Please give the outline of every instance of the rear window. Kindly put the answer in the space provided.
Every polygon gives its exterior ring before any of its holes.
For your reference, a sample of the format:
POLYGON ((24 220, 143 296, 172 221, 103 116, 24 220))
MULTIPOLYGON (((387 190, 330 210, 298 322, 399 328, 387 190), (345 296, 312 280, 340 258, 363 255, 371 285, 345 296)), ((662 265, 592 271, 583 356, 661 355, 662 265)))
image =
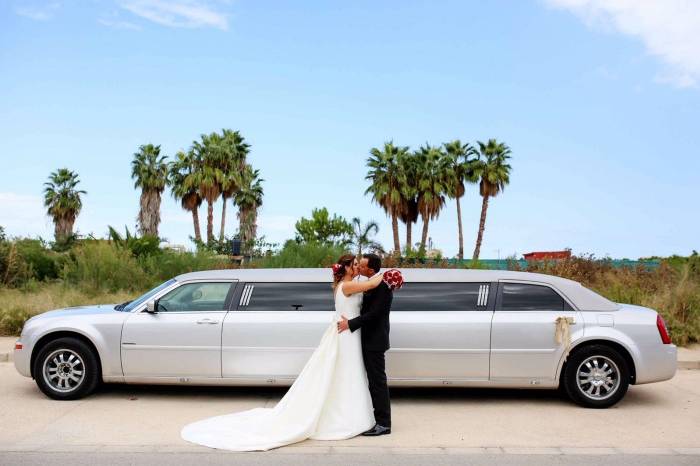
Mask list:
POLYGON ((500 309, 506 311, 533 311, 550 310, 554 311, 571 310, 571 308, 568 304, 556 291, 549 287, 540 285, 513 283, 501 283, 500 309))

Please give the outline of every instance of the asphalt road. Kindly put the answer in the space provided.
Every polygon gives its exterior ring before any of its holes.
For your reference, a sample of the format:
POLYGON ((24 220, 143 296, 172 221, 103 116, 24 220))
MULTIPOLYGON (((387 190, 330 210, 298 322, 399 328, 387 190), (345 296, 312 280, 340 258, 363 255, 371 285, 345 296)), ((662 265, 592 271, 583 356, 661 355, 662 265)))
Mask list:
MULTIPOLYGON (((11 363, 0 363, 0 464, 34 464, 56 462, 66 453, 72 464, 91 464, 101 458, 108 462, 122 458, 128 464, 147 464, 152 458, 173 455, 168 464, 185 464, 196 455, 201 455, 201 464, 217 464, 225 458, 257 464, 279 464, 282 455, 296 457, 283 464, 345 464, 349 456, 355 465, 374 459, 386 464, 453 464, 456 457, 473 464, 492 464, 490 458, 500 464, 507 464, 511 457, 522 458, 517 464, 557 464, 564 457, 583 462, 592 455, 640 455, 651 460, 684 464, 700 464, 700 370, 681 370, 672 381, 632 387, 622 402, 606 411, 581 408, 560 397, 557 392, 536 390, 430 389, 392 389, 393 435, 374 438, 362 437, 336 442, 307 441, 266 453, 236 454, 212 450, 183 441, 179 435, 182 425, 202 418, 262 406, 272 406, 284 394, 284 389, 218 387, 214 388, 107 385, 90 398, 69 402, 59 402, 44 397, 32 380, 19 376, 11 363)), ((647 465, 646 459, 634 462, 647 465)))

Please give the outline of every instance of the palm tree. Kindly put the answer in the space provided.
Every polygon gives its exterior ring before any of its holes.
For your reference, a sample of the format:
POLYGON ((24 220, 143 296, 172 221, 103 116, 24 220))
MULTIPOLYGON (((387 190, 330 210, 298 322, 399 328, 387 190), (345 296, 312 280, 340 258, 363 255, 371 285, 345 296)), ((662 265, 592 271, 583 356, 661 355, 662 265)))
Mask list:
POLYGON ((417 197, 418 201, 418 210, 423 220, 423 228, 420 247, 424 251, 427 240, 428 234, 429 221, 438 217, 442 208, 445 203, 444 195, 446 191, 445 183, 444 162, 444 154, 440 147, 431 146, 426 143, 417 153, 419 166, 418 167, 417 197))
POLYGON ((140 207, 138 218, 139 228, 142 235, 158 236, 158 226, 160 222, 160 211, 161 195, 165 188, 168 174, 168 167, 165 156, 160 156, 160 145, 147 144, 139 146, 139 151, 135 153, 132 163, 132 176, 135 180, 135 188, 141 188, 140 207))
POLYGON ((352 232, 350 236, 350 242, 357 250, 357 254, 358 256, 362 255, 363 248, 367 248, 376 251, 382 251, 382 246, 371 238, 372 235, 376 235, 379 230, 378 224, 372 220, 363 225, 358 217, 354 217, 352 220, 352 232))
POLYGON ((201 242, 201 235, 198 211, 203 201, 199 193, 196 178, 196 171, 198 165, 194 151, 191 150, 187 152, 179 151, 176 155, 176 159, 169 165, 169 182, 173 197, 180 200, 182 208, 192 213, 194 227, 195 239, 197 242, 201 242))
POLYGON ((227 129, 223 129, 221 137, 222 148, 221 152, 220 167, 222 174, 222 179, 221 194, 223 202, 219 240, 223 243, 225 234, 226 209, 228 199, 232 198, 240 188, 242 183, 241 176, 246 164, 246 159, 250 146, 246 143, 238 131, 234 131, 227 129))
POLYGON ((87 192, 83 190, 77 190, 76 188, 79 183, 79 178, 77 174, 64 167, 50 174, 48 182, 44 183, 44 204, 47 209, 47 213, 52 216, 55 227, 55 241, 60 244, 73 236, 73 225, 82 208, 82 204, 81 195, 87 192))
POLYGON ((374 201, 381 206, 386 213, 391 216, 394 245, 394 254, 401 254, 398 227, 398 218, 404 208, 401 192, 401 188, 404 183, 404 175, 400 167, 399 159, 409 152, 407 147, 394 146, 392 141, 385 143, 383 150, 372 148, 370 152, 370 156, 367 160, 367 165, 370 169, 365 178, 371 182, 370 186, 366 189, 365 194, 371 194, 374 201))
POLYGON ((504 190, 505 186, 509 183, 509 178, 511 167, 507 162, 510 157, 511 150, 506 144, 497 142, 495 139, 489 139, 485 145, 483 142, 478 141, 479 149, 481 157, 474 164, 474 174, 480 181, 480 194, 483 198, 479 228, 473 258, 474 261, 478 260, 484 231, 489 197, 494 197, 504 190))
POLYGON ((458 231, 458 242, 459 246, 458 255, 458 259, 462 260, 464 255, 463 238, 463 232, 460 199, 465 193, 465 181, 475 184, 478 180, 474 173, 474 163, 478 158, 478 153, 474 147, 467 143, 462 144, 460 140, 455 140, 444 145, 445 155, 446 192, 447 196, 456 200, 458 231))
POLYGON ((214 240, 213 235, 213 205, 221 194, 221 189, 223 181, 223 174, 220 168, 221 137, 216 132, 209 135, 201 134, 201 142, 197 141, 193 141, 193 151, 199 163, 198 170, 195 172, 197 189, 202 197, 207 203, 207 244, 212 244, 214 240))
POLYGON ((239 208, 238 214, 239 224, 239 238, 244 248, 249 249, 257 234, 257 214, 258 210, 262 205, 264 192, 262 186, 263 179, 259 178, 259 170, 253 169, 251 165, 246 164, 241 174, 241 180, 240 189, 233 195, 234 202, 239 208))
POLYGON ((406 225, 406 250, 409 251, 413 248, 412 239, 412 224, 417 222, 419 217, 417 193, 417 184, 419 163, 418 158, 415 154, 409 153, 405 153, 399 160, 400 168, 403 174, 401 188, 401 197, 403 207, 399 213, 399 220, 406 225))

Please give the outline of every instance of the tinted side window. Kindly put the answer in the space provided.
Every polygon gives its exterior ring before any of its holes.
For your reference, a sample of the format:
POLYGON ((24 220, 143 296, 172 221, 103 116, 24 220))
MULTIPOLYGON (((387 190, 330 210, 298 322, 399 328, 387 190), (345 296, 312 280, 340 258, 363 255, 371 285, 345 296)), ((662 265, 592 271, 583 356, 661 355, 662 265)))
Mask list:
POLYGON ((244 287, 239 304, 239 310, 256 311, 334 311, 333 291, 330 283, 248 283, 244 287))
POLYGON ((173 290, 158 300, 158 312, 222 311, 226 309, 226 300, 232 283, 220 282, 197 282, 185 284, 173 290))
POLYGON ((546 286, 526 284, 508 283, 503 283, 501 286, 502 292, 500 309, 509 311, 552 310, 570 310, 571 308, 557 292, 546 286))
POLYGON ((391 311, 473 311, 485 309, 488 293, 489 283, 405 283, 402 288, 393 295, 391 311))

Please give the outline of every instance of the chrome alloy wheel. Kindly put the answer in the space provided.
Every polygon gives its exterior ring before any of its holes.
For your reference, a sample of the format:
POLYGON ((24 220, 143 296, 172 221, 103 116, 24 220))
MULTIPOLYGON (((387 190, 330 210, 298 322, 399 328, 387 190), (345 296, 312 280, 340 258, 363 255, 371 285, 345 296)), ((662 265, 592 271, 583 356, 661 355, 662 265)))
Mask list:
POLYGON ((49 354, 45 359, 43 365, 43 377, 45 382, 54 390, 63 393, 67 393, 72 391, 79 387, 85 378, 85 365, 81 357, 75 352, 69 349, 59 349, 49 354))
POLYGON ((596 355, 585 359, 579 366, 577 370, 577 385, 582 394, 591 399, 596 400, 605 400, 614 394, 617 390, 620 384, 620 372, 618 366, 609 358, 604 356, 596 355))

